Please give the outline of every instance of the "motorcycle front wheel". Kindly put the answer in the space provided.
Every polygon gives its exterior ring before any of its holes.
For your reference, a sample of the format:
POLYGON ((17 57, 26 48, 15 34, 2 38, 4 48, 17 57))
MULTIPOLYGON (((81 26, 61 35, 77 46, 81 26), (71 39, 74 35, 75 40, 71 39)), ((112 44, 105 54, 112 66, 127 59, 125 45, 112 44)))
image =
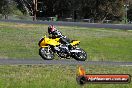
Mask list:
POLYGON ((82 49, 77 49, 81 51, 79 52, 75 52, 74 55, 74 59, 75 59, 79 61, 85 61, 87 58, 87 53, 82 49))
POLYGON ((39 55, 45 60, 53 60, 54 59, 54 55, 53 51, 49 49, 48 51, 48 48, 40 48, 39 51, 39 55))

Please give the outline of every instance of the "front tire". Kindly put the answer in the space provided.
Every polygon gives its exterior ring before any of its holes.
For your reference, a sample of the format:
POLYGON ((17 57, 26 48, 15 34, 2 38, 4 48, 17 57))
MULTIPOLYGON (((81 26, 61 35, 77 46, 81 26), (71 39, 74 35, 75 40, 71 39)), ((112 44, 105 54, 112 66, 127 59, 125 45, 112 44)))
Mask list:
POLYGON ((54 54, 52 50, 50 48, 48 52, 48 48, 40 48, 39 51, 39 55, 45 60, 53 60, 54 58, 54 54))
POLYGON ((85 61, 87 58, 87 53, 82 49, 77 49, 81 51, 82 52, 75 52, 74 55, 74 59, 75 59, 79 61, 85 61))

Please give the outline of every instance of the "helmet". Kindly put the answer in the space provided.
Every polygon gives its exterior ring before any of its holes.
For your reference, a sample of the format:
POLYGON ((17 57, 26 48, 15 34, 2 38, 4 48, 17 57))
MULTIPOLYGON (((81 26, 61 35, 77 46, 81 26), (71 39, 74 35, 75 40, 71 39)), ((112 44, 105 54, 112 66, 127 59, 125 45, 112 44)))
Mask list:
POLYGON ((51 34, 55 31, 56 31, 56 27, 53 25, 49 25, 48 29, 48 33, 51 34))

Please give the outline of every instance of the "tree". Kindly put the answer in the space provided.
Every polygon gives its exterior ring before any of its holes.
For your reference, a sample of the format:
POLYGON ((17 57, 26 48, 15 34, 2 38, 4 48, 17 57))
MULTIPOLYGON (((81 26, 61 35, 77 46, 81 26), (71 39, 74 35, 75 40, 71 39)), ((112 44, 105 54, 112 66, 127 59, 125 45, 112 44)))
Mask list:
MULTIPOLYGON (((125 0, 37 0, 38 2, 38 7, 37 16, 44 17, 48 17, 57 15, 62 18, 71 17, 75 19, 80 19, 91 18, 95 20, 95 22, 102 22, 107 19, 108 20, 121 21, 123 17, 124 19, 124 14, 125 10, 123 5, 125 4, 125 0), (40 9, 41 11, 41 12, 39 11, 40 9)), ((19 9, 23 14, 33 15, 34 10, 33 6, 34 8, 33 0, 0 0, 0 13, 7 15, 13 13, 13 10, 17 10, 15 8, 19 9)), ((131 21, 132 15, 132 6, 130 6, 128 12, 128 17, 131 21)), ((132 5, 132 1, 130 0, 128 0, 130 5, 132 5)))
POLYGON ((81 7, 81 13, 82 17, 87 18, 94 18, 94 20, 98 22, 102 22, 107 19, 114 20, 115 20, 115 18, 119 20, 120 20, 121 15, 122 17, 121 11, 122 5, 120 0, 82 0, 81 7))
POLYGON ((1 0, 0 3, 0 12, 3 16, 4 14, 5 19, 8 19, 8 15, 13 14, 14 11, 16 7, 16 3, 12 0, 1 0))
POLYGON ((7 1, 9 0, 2 0, 0 1, 1 7, 0 5, 1 13, 1 14, 5 16, 5 20, 6 19, 9 17, 7 15, 11 13, 11 8, 9 8, 9 3, 11 3, 7 1))
POLYGON ((23 14, 28 15, 26 14, 30 15, 33 15, 33 0, 13 0, 17 3, 17 7, 23 14))
POLYGON ((128 11, 128 20, 131 21, 132 21, 132 0, 129 0, 128 3, 129 4, 128 11))
POLYGON ((57 14, 61 17, 63 18, 64 17, 70 17, 72 12, 73 6, 72 8, 73 3, 72 0, 57 0, 55 4, 54 3, 55 14, 57 14))

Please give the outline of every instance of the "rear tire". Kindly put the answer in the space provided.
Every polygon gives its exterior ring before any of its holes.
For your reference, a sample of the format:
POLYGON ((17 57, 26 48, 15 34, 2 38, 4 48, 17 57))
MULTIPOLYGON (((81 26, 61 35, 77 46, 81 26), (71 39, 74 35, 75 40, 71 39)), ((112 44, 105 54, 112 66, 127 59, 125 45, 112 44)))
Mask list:
POLYGON ((39 51, 39 55, 45 60, 53 60, 54 58, 54 54, 52 50, 49 50, 49 53, 47 48, 40 48, 39 51))
POLYGON ((77 49, 81 51, 82 52, 78 52, 74 53, 74 59, 78 60, 79 61, 85 61, 87 58, 87 53, 82 49, 77 49))

